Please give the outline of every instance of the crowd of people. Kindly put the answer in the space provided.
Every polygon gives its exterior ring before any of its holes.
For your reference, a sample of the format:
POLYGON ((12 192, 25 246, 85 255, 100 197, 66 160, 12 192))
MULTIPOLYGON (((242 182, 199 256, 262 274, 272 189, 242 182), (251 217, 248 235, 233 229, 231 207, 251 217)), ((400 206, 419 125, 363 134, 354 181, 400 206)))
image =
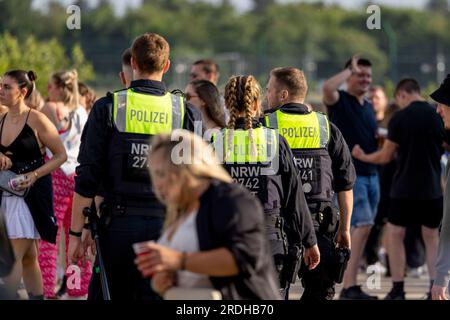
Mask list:
POLYGON ((397 84, 392 105, 382 87, 372 85, 372 62, 354 55, 341 70, 323 84, 323 104, 328 112, 317 111, 307 101, 308 83, 304 73, 295 67, 282 67, 271 70, 264 90, 252 74, 229 77, 222 95, 217 85, 220 74, 218 65, 211 58, 193 62, 185 90, 168 91, 163 81, 164 75, 170 68, 170 46, 162 36, 151 32, 138 36, 122 55, 119 76, 123 89, 113 91, 98 99, 92 89, 79 81, 76 69, 53 73, 48 82, 46 100, 35 88, 37 76, 33 71, 11 70, 0 76, 0 188, 1 192, 0 229, 0 298, 19 299, 18 289, 22 281, 30 299, 86 298, 90 300, 158 300, 167 298, 240 299, 288 299, 291 286, 299 278, 304 289, 301 299, 308 301, 335 299, 335 284, 344 282, 339 299, 356 300, 378 299, 366 293, 356 280, 361 267, 377 263, 382 252, 387 273, 392 277, 392 289, 384 299, 405 300, 404 276, 411 259, 426 261, 430 284, 426 299, 447 299, 450 271, 450 221, 447 170, 442 170, 441 160, 450 141, 450 75, 428 99, 422 96, 419 82, 407 77, 397 84), (86 207, 96 211, 95 217, 85 217, 86 207), (59 268, 66 270, 58 282, 59 268))

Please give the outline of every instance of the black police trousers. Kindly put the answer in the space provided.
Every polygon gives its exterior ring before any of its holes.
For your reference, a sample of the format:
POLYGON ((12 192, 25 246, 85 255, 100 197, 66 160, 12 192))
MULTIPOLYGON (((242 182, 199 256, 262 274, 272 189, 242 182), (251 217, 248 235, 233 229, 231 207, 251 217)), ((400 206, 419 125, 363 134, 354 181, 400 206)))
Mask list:
MULTIPOLYGON (((317 220, 313 219, 317 241, 320 252, 320 264, 314 269, 303 272, 301 280, 304 290, 301 300, 309 301, 328 300, 333 300, 335 293, 335 283, 334 278, 336 265, 334 257, 335 249, 335 237, 337 228, 332 232, 326 232, 319 230, 319 224, 317 220)), ((313 209, 311 206, 309 210, 313 209)), ((313 210, 311 213, 315 213, 313 210)))
MULTIPOLYGON (((113 216, 108 226, 103 228, 100 234, 101 251, 105 266, 111 298, 111 300, 159 300, 160 298, 151 288, 150 279, 144 279, 134 263, 136 257, 132 247, 132 243, 158 239, 162 230, 164 219, 159 217, 141 216, 113 216)), ((88 300, 103 300, 99 269, 96 261, 89 289, 88 300)))

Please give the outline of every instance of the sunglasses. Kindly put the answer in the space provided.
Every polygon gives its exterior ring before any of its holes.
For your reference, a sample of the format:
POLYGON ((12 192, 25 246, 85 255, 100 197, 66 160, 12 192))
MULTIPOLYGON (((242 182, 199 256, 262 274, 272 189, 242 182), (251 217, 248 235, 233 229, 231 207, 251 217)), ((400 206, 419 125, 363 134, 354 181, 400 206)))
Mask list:
POLYGON ((185 93, 185 97, 187 101, 188 101, 195 97, 200 97, 197 95, 192 95, 188 93, 185 93))

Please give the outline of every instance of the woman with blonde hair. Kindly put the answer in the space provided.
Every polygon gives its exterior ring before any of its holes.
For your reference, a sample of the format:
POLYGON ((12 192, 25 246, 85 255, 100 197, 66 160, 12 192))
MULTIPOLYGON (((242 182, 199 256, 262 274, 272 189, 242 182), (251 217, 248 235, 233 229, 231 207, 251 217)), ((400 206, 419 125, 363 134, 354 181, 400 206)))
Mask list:
POLYGON ((273 266, 264 232, 264 218, 261 206, 256 199, 240 186, 232 183, 232 179, 221 166, 210 147, 199 137, 185 130, 175 130, 171 135, 162 135, 155 138, 152 143, 152 150, 149 156, 150 172, 156 193, 161 202, 167 206, 167 214, 163 234, 158 243, 149 242, 144 245, 144 253, 139 254, 136 260, 139 269, 144 277, 152 277, 152 288, 161 295, 174 286, 185 288, 206 288, 219 290, 224 299, 279 299, 273 266))
MULTIPOLYGON (((80 103, 78 87, 78 75, 76 70, 56 72, 51 76, 48 86, 49 103, 48 101, 41 111, 51 120, 58 130, 60 138, 66 150, 68 157, 67 161, 59 169, 52 173, 52 177, 54 198, 54 210, 58 221, 59 231, 64 230, 65 237, 66 253, 68 249, 72 211, 72 201, 74 190, 74 183, 75 169, 78 164, 77 159, 81 142, 81 134, 87 119, 87 113, 84 107, 80 103)), ((45 293, 45 298, 57 298, 54 291, 56 283, 57 260, 58 246, 45 242, 41 242, 39 262, 40 261, 43 272, 45 293)), ((86 263, 84 266, 80 264, 81 274, 81 284, 80 288, 74 289, 68 288, 67 294, 72 297, 81 297, 87 294, 91 273, 90 263, 86 263)), ((63 280, 62 288, 57 295, 63 295, 65 288, 66 276, 63 280)), ((58 231, 58 243, 60 233, 58 231)))
POLYGON ((42 96, 38 90, 36 88, 31 94, 25 101, 26 105, 32 109, 39 111, 41 111, 45 104, 45 102, 42 96))

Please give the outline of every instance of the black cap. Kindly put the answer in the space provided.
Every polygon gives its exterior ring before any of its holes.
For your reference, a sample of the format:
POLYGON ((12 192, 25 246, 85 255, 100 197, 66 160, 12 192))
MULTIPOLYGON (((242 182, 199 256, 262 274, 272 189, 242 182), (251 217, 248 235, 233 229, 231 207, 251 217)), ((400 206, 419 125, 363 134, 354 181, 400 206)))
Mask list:
POLYGON ((437 90, 430 94, 430 97, 437 102, 445 105, 450 107, 450 74, 448 74, 446 78, 437 90))

